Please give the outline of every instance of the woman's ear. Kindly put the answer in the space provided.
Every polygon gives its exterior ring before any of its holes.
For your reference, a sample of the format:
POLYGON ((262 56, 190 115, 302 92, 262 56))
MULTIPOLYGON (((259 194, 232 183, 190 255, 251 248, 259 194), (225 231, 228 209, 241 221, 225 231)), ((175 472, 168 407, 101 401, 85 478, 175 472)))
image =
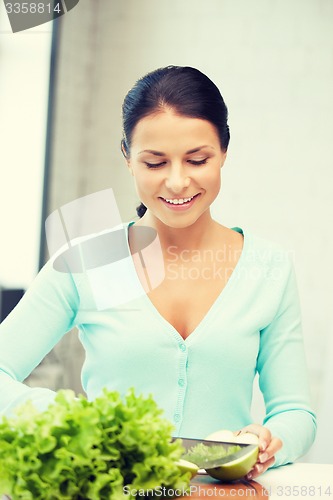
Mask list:
POLYGON ((128 154, 126 148, 124 140, 122 140, 121 143, 121 150, 131 174, 134 175, 133 172, 130 162, 130 159, 128 154))
POLYGON ((126 150, 125 142, 124 139, 122 139, 121 144, 121 150, 123 155, 126 160, 127 160, 127 155, 128 157, 126 150))

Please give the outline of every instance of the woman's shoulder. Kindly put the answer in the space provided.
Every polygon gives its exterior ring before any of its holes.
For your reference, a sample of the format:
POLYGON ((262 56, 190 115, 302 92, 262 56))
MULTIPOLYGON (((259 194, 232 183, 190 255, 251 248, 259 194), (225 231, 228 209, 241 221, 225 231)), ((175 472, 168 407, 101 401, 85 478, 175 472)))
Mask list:
POLYGON ((73 305, 77 305, 78 299, 77 280, 73 280, 73 275, 69 272, 62 272, 58 270, 54 264, 54 262, 50 257, 46 262, 35 277, 28 289, 25 295, 30 296, 34 296, 42 298, 48 297, 55 301, 64 301, 73 305))
POLYGON ((244 259, 249 263, 251 262, 258 265, 289 268, 292 267, 294 258, 294 251, 283 246, 282 244, 251 231, 244 228, 235 227, 231 229, 244 235, 244 245, 243 249, 244 253, 244 259))

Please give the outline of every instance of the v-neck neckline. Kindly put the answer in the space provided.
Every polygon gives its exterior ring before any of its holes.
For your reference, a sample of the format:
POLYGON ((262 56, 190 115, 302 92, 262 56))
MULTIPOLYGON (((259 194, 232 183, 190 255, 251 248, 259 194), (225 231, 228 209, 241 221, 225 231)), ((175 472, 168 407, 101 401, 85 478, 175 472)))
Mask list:
POLYGON ((243 245, 241 254, 226 284, 212 303, 205 314, 190 334, 184 339, 179 332, 158 310, 148 296, 148 295, 141 283, 135 267, 131 252, 129 240, 129 227, 135 223, 135 221, 131 221, 126 227, 127 234, 126 240, 131 262, 135 276, 144 296, 144 300, 152 313, 159 322, 165 326, 167 330, 175 337, 177 341, 183 344, 190 344, 193 340, 201 331, 212 316, 214 311, 218 306, 223 297, 228 294, 228 292, 240 271, 240 269, 245 258, 245 253, 247 252, 248 242, 248 234, 244 233, 243 229, 236 227, 230 228, 233 230, 243 235, 243 245))

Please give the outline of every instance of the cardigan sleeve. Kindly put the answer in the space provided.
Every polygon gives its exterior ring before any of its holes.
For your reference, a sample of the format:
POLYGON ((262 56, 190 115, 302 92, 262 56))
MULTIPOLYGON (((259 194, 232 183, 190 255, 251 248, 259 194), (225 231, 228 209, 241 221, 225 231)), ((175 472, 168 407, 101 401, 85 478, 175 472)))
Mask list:
POLYGON ((301 324, 301 317, 298 293, 293 265, 288 258, 280 265, 278 280, 282 277, 285 284, 282 290, 280 303, 273 319, 260 333, 260 347, 257 362, 260 388, 263 394, 266 408, 266 416, 264 420, 264 425, 269 428, 272 434, 282 440, 284 446, 276 455, 275 466, 292 462, 306 453, 314 441, 316 430, 316 417, 311 408, 309 388, 301 324))
POLYGON ((16 406, 29 399, 41 410, 45 409, 53 399, 55 393, 49 389, 39 388, 30 388, 22 383, 26 378, 60 339, 67 332, 74 326, 79 299, 71 273, 64 273, 54 270, 50 260, 39 273, 28 290, 15 308, 0 325, 0 414, 11 414, 16 406))

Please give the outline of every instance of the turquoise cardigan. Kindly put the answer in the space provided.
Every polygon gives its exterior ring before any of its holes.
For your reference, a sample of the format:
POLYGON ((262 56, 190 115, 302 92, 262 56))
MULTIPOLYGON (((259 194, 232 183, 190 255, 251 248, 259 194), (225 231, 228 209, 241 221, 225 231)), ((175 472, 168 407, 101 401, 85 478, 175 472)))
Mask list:
MULTIPOLYGON (((202 438, 219 429, 239 429, 251 423, 251 404, 253 381, 257 372, 266 407, 266 415, 263 422, 285 444, 277 456, 275 466, 293 461, 307 452, 315 437, 316 420, 310 404, 297 289, 292 263, 286 253, 278 247, 244 231, 244 247, 238 263, 225 287, 201 322, 185 340, 158 312, 143 289, 136 273, 129 249, 127 257, 120 261, 103 265, 96 269, 68 273, 55 270, 51 259, 43 268, 16 308, 0 326, 0 413, 10 414, 17 405, 31 398, 39 409, 44 409, 55 396, 49 389, 27 387, 22 382, 67 331, 76 326, 86 355, 82 371, 82 384, 89 399, 93 399, 106 387, 125 393, 129 387, 135 387, 137 393, 152 394, 166 416, 174 425, 174 435, 202 438)), ((124 225, 123 230, 127 242, 128 226, 124 225)))

